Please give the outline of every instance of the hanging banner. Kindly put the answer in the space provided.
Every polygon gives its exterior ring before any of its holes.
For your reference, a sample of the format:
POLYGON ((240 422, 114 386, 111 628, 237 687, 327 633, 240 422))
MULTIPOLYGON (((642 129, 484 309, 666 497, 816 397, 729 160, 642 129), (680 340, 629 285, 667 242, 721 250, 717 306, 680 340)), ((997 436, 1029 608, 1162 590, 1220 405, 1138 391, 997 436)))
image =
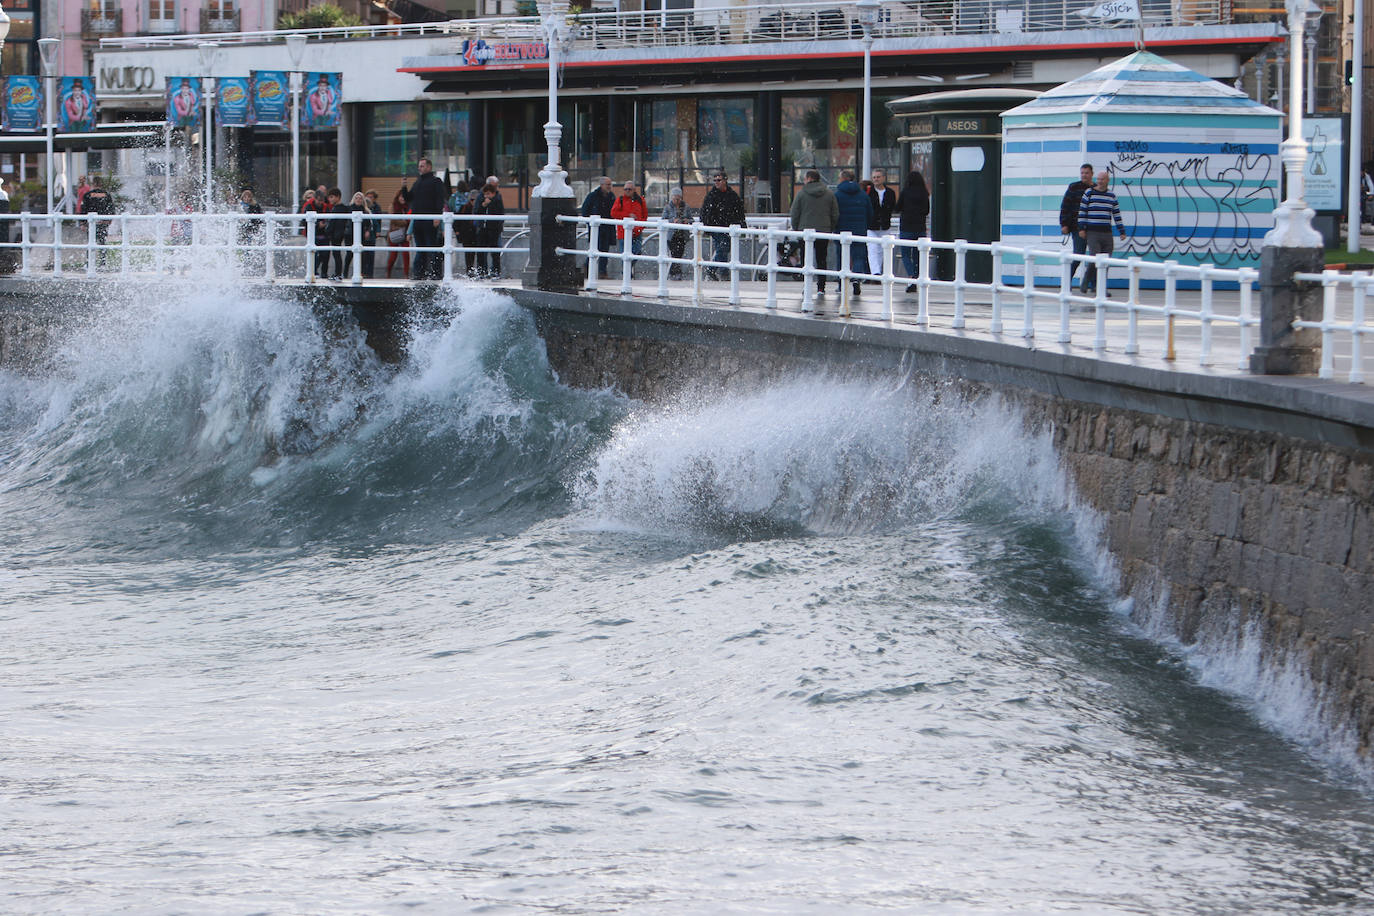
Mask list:
POLYGON ((341 73, 330 73, 320 72, 306 74, 306 85, 308 89, 301 112, 301 126, 308 128, 335 128, 339 125, 341 97, 341 73))
POLYGON ((39 76, 23 75, 12 75, 6 80, 4 93, 3 122, 0 126, 3 130, 16 132, 41 130, 43 126, 43 96, 39 76))
POLYGON ((58 126, 62 132, 78 132, 94 130, 96 118, 96 103, 93 77, 61 77, 58 82, 58 95, 57 102, 59 107, 58 126))
POLYGON ((167 87, 167 100, 166 117, 167 123, 174 127, 195 129, 199 128, 201 119, 201 79, 197 77, 168 77, 166 81, 167 87))
POLYGON ((250 126, 249 87, 249 79, 245 77, 222 77, 217 80, 216 116, 220 125, 230 128, 250 126))
POLYGON ((283 71, 252 71, 251 111, 252 123, 259 126, 289 127, 289 86, 287 73, 283 71))

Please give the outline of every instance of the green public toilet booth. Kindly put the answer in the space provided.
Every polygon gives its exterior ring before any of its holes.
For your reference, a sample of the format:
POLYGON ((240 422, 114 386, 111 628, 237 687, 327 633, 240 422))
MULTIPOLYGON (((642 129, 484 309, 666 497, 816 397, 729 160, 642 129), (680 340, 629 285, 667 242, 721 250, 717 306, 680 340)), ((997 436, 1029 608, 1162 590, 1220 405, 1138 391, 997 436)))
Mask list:
MULTIPOLYGON (((898 99, 888 104, 893 114, 904 119, 902 142, 904 174, 915 168, 924 176, 932 200, 928 232, 934 240, 988 243, 1000 238, 1001 113, 1037 97, 1038 93, 1012 89, 974 89, 961 91, 937 92, 898 99)), ((985 252, 969 252, 966 262, 966 280, 989 283, 992 278, 991 256, 985 252)), ((932 252, 933 277, 946 280, 954 279, 955 263, 953 252, 932 252)))

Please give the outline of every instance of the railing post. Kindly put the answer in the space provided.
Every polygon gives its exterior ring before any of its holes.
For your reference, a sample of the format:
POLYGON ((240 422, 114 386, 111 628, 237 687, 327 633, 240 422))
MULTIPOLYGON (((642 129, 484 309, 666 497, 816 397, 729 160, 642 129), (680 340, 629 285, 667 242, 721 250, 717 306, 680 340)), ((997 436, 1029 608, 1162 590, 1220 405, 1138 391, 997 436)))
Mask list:
POLYGON ((929 306, 931 251, 931 240, 929 236, 923 236, 918 241, 918 268, 920 276, 918 280, 918 308, 917 325, 921 327, 929 327, 930 323, 929 306))
POLYGON ((850 281, 852 233, 843 230, 840 234, 840 252, 839 279, 841 299, 841 306, 840 313, 846 318, 850 317, 850 281))
POLYGON ((1252 344, 1251 322, 1253 318, 1252 285, 1258 278, 1258 272, 1248 268, 1240 268, 1239 291, 1240 295, 1239 324, 1240 353, 1237 368, 1243 370, 1249 367, 1252 344))
POLYGON ((1201 327, 1200 332, 1200 343, 1199 366, 1205 366, 1209 365, 1212 334, 1212 326, 1214 313, 1213 304, 1213 290, 1214 282, 1210 272, 1215 268, 1213 264, 1202 264, 1200 268, 1200 306, 1199 311, 1201 327))
POLYGON ((156 215, 153 219, 154 233, 154 272, 161 275, 166 268, 165 233, 164 228, 164 218, 156 215))
POLYGON ((991 314, 990 333, 999 334, 1003 332, 1001 289, 1002 262, 1003 258, 1000 242, 991 242, 990 249, 992 261, 991 300, 991 314))
POLYGON ((120 246, 121 262, 120 272, 121 276, 127 276, 130 272, 130 252, 128 225, 128 218, 127 214, 119 214, 121 238, 120 246))
MULTIPOLYGON (((315 210, 306 211, 305 278, 307 282, 313 283, 315 279, 315 245, 318 215, 315 210)), ((193 222, 193 235, 194 228, 197 224, 193 222)))
POLYGON ((20 223, 21 233, 21 276, 31 276, 31 218, 28 211, 22 211, 20 223))
POLYGON ((599 228, 602 218, 598 215, 593 215, 589 218, 588 257, 587 261, 588 275, 583 288, 589 291, 596 291, 599 272, 599 263, 600 258, 599 245, 599 228))
POLYGON ((954 288, 955 297, 953 322, 951 326, 955 329, 963 329, 966 323, 965 318, 966 257, 967 253, 967 241, 960 239, 955 241, 955 265, 954 288))
POLYGON ((765 240, 767 248, 767 255, 765 262, 767 269, 767 280, 766 307, 770 309, 777 309, 777 270, 776 257, 775 226, 771 223, 766 227, 765 240))
MULTIPOLYGON (((456 255, 454 242, 455 236, 453 220, 455 215, 450 211, 443 211, 441 216, 443 249, 441 255, 442 259, 441 278, 444 283, 452 282, 454 262, 456 255)), ((489 255, 486 262, 492 262, 489 255)))
POLYGON ((49 216, 53 231, 53 259, 52 276, 59 278, 63 276, 63 268, 62 257, 63 253, 62 224, 63 217, 58 212, 49 216))
MULTIPOLYGON (((362 211, 355 210, 350 213, 352 228, 352 241, 350 245, 350 251, 351 259, 350 284, 354 286, 360 286, 362 282, 361 255, 362 251, 362 211)), ((447 263, 447 250, 444 257, 447 263)), ((446 213, 445 217, 451 215, 446 213)))
POLYGON ((1355 278, 1353 286, 1351 364, 1348 381, 1352 383, 1361 383, 1365 380, 1362 365, 1362 329, 1365 321, 1366 305, 1366 294, 1371 278, 1366 275, 1355 278))
POLYGON ((1170 260, 1165 263, 1164 269, 1165 275, 1165 300, 1163 311, 1165 322, 1165 337, 1162 358, 1166 360, 1171 360, 1175 358, 1173 334, 1173 314, 1177 307, 1177 283, 1176 270, 1180 263, 1176 260, 1170 260))
POLYGON ((729 303, 733 306, 738 306, 740 302, 740 270, 741 264, 739 259, 740 227, 736 224, 731 224, 729 228, 730 246, 730 261, 728 266, 730 271, 730 284, 729 303))
POLYGON ((703 225, 699 218, 693 219, 692 230, 693 262, 692 266, 693 276, 693 301, 699 304, 701 300, 702 288, 702 270, 703 243, 704 239, 703 232, 703 225))
POLYGON ((1061 248, 1057 253, 1060 269, 1060 276, 1058 300, 1060 325, 1057 340, 1060 344, 1071 342, 1072 338, 1070 324, 1070 304, 1072 293, 1072 277, 1076 263, 1072 259, 1072 252, 1065 253, 1061 248))
POLYGON ((658 247, 656 262, 658 273, 658 282, 657 297, 662 298, 668 298, 669 294, 668 285, 668 277, 670 269, 669 260, 669 240, 672 230, 664 228, 667 224, 661 217, 656 220, 656 235, 658 247))
POLYGON ((895 239, 890 236, 882 236, 880 240, 882 263, 882 282, 883 286, 882 307, 882 320, 891 321, 893 317, 894 248, 895 239))
POLYGON ((97 244, 95 236, 96 224, 93 213, 84 214, 87 238, 86 242, 87 254, 86 275, 91 278, 96 272, 96 266, 97 244))
POLYGON ((1023 285, 1022 289, 1023 303, 1023 321, 1021 335, 1023 339, 1031 339, 1035 337, 1033 312, 1034 304, 1034 281, 1036 265, 1036 252, 1031 249, 1024 249, 1023 260, 1023 285))
POLYGON ((804 262, 802 272, 803 291, 802 300, 802 313, 809 313, 814 312, 816 288, 815 257, 815 247, 816 243, 815 232, 814 228, 806 228, 802 233, 804 262))
POLYGON ((1334 374, 1334 329, 1337 287, 1340 272, 1333 270, 1324 270, 1322 274, 1323 300, 1323 308, 1320 332, 1321 336, 1320 363, 1318 377, 1324 380, 1330 380, 1334 374))
POLYGON ((264 223, 264 279, 268 282, 275 282, 275 254, 277 246, 278 226, 278 221, 275 214, 270 214, 264 223))
POLYGON ((627 295, 632 292, 633 267, 632 253, 633 245, 633 229, 634 219, 631 215, 621 219, 621 230, 624 234, 620 241, 622 249, 620 255, 622 274, 621 295, 627 295))
POLYGON ((1138 332, 1139 318, 1139 284, 1143 261, 1140 257, 1134 256, 1129 259, 1130 286, 1127 297, 1128 319, 1128 337, 1124 352, 1129 355, 1139 354, 1138 332))

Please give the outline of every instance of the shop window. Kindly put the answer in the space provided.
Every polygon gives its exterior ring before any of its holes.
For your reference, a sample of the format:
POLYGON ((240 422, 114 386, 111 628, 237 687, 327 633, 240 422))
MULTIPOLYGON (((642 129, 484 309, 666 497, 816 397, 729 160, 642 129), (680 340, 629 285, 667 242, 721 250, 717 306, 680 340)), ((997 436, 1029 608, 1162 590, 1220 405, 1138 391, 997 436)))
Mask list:
POLYGON ((470 104, 465 102, 444 102, 440 103, 429 103, 424 106, 424 144, 427 153, 431 158, 437 171, 464 172, 473 165, 469 155, 470 135, 470 104))
POLYGON ((699 98, 697 105, 697 119, 694 157, 697 165, 704 169, 719 168, 730 174, 737 174, 742 170, 754 174, 757 167, 754 101, 752 97, 699 98))
MULTIPOLYGON (((375 176, 384 175, 412 175, 420 153, 418 148, 419 106, 412 103, 381 103, 368 106, 364 115, 363 167, 362 174, 375 176)), ((442 166, 436 162, 437 168, 442 166)))

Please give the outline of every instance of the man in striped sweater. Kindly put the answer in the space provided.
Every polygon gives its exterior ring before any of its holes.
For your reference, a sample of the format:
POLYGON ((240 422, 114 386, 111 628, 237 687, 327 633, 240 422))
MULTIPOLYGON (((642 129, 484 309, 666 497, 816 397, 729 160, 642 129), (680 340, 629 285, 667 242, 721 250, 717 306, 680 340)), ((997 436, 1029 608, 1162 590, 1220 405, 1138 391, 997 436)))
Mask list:
MULTIPOLYGON (((1086 252, 1090 257, 1099 253, 1111 254, 1114 249, 1112 234, 1113 222, 1122 241, 1127 238, 1116 195, 1108 190, 1109 176, 1108 171, 1098 171, 1093 187, 1084 192, 1078 211, 1078 228, 1080 237, 1086 240, 1086 252)), ((1085 270, 1082 285, 1082 292, 1087 295, 1094 291, 1097 279, 1095 266, 1090 263, 1085 270)))

